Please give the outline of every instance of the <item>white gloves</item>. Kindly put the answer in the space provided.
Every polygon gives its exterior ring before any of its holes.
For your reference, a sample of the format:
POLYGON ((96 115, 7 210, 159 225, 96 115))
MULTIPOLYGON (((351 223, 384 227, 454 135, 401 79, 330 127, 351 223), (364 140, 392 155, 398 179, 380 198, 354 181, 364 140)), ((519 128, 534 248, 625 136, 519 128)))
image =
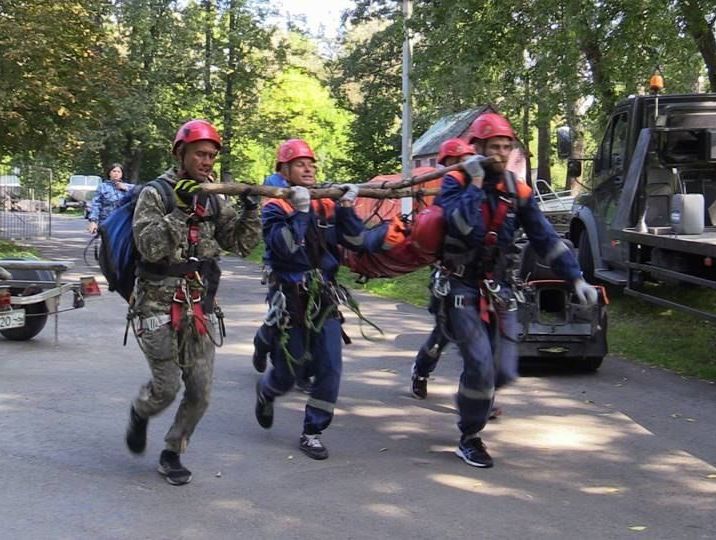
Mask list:
POLYGON ((461 162, 462 169, 473 179, 485 177, 485 172, 483 166, 482 168, 481 162, 485 160, 485 157, 479 154, 477 154, 461 162))
POLYGON ((344 194, 340 197, 339 202, 343 203, 344 202, 351 204, 354 204, 358 196, 359 191, 357 186, 353 184, 344 184, 340 187, 346 190, 345 191, 344 194))
POLYGON ((292 186, 290 189, 291 192, 288 200, 289 202, 297 212, 305 213, 309 211, 311 199, 309 190, 302 186, 292 186))
POLYGON ((598 301, 598 294, 595 287, 587 283, 584 279, 580 277, 575 280, 573 284, 576 296, 581 304, 595 305, 598 301))

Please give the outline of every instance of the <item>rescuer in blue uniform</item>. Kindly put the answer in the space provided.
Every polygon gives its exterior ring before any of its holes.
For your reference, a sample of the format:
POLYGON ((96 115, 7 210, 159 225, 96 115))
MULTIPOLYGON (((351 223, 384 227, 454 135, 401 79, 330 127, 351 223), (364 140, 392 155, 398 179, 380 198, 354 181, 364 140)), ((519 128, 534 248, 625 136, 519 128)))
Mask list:
POLYGON ((457 400, 461 436, 456 454, 473 467, 492 467, 493 461, 479 434, 486 425, 494 399, 495 389, 517 378, 517 308, 510 278, 510 265, 515 263, 511 250, 517 229, 521 227, 538 255, 550 265, 557 275, 573 284, 576 297, 583 303, 597 303, 597 291, 583 279, 574 254, 559 237, 539 209, 529 187, 505 169, 515 139, 511 124, 501 114, 487 113, 477 118, 471 127, 471 139, 478 154, 463 161, 463 169, 468 173, 452 172, 444 177, 437 204, 442 207, 446 226, 446 234, 443 244, 442 263, 445 273, 438 288, 441 292, 440 311, 448 336, 456 344, 463 359, 464 367, 460 378, 457 400), (497 370, 494 362, 497 355, 501 364, 497 370), (501 349, 496 355, 494 348, 497 343, 501 349))
POLYGON ((264 203, 262 214, 263 234, 265 245, 265 263, 270 267, 267 324, 275 326, 277 331, 271 345, 272 368, 258 380, 255 412, 258 423, 267 430, 272 425, 274 413, 273 400, 289 391, 302 370, 309 369, 314 378, 306 407, 300 449, 312 459, 327 459, 328 453, 320 438, 321 434, 331 423, 338 394, 342 367, 342 344, 341 317, 338 309, 346 292, 334 281, 340 262, 339 246, 352 250, 371 252, 388 248, 401 239, 393 239, 387 223, 370 230, 366 228, 353 209, 359 188, 350 184, 343 185, 345 192, 337 202, 325 199, 311 201, 309 188, 315 184, 315 155, 307 143, 299 139, 291 139, 279 146, 276 167, 292 188, 289 200, 269 199, 264 203))

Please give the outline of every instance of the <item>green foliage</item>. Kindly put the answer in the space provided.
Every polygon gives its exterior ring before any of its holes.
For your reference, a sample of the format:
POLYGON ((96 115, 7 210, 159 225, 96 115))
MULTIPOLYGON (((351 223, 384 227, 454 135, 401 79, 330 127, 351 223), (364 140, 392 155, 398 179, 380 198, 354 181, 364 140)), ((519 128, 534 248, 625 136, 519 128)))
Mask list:
POLYGON ((386 24, 380 21, 370 21, 346 35, 343 41, 344 53, 332 66, 336 74, 331 83, 341 105, 349 109, 354 115, 350 130, 350 158, 346 164, 356 178, 368 178, 381 173, 393 172, 400 169, 401 61, 402 35, 401 27, 397 22, 386 24), (364 51, 372 51, 369 56, 364 51))
POLYGON ((261 96, 258 112, 258 123, 247 144, 253 159, 247 170, 250 178, 259 179, 274 168, 277 146, 284 140, 290 138, 302 138, 307 140, 317 154, 321 177, 331 180, 343 180, 352 178, 343 165, 348 157, 348 128, 351 118, 350 113, 338 107, 329 90, 319 79, 299 68, 294 67, 283 70, 265 89, 261 96))
POLYGON ((9 259, 16 258, 23 259, 38 259, 38 252, 33 248, 22 246, 10 241, 0 239, 0 259, 9 259))

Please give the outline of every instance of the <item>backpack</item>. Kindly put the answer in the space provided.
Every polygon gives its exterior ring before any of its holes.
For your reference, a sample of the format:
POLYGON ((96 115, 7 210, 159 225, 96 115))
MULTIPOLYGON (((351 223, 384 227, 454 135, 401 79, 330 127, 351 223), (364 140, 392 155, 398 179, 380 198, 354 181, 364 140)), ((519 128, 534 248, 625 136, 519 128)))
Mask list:
POLYGON ((133 292, 137 266, 141 257, 135 245, 132 224, 134 211, 140 193, 146 186, 152 186, 160 193, 164 206, 166 215, 171 213, 176 206, 173 190, 170 184, 165 180, 158 178, 148 183, 144 186, 137 186, 128 194, 123 197, 119 204, 102 223, 99 228, 101 243, 98 257, 101 270, 107 281, 110 291, 117 291, 128 303, 133 292))

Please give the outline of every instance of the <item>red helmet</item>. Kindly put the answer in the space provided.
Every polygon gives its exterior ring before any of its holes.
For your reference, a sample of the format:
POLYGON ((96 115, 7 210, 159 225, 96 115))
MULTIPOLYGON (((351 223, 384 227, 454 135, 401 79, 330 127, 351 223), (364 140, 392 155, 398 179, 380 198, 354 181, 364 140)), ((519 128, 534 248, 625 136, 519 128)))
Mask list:
POLYGON ((469 129, 470 143, 476 139, 483 140, 498 136, 507 137, 511 139, 515 138, 512 127, 507 119, 501 115, 496 113, 485 113, 475 119, 469 129))
POLYGON ((208 121, 200 119, 193 119, 183 124, 177 131, 173 145, 172 153, 175 153, 180 143, 186 144, 202 140, 207 140, 215 143, 217 147, 221 147, 221 138, 215 127, 208 121))
POLYGON ((444 165, 444 162, 447 157, 460 157, 466 155, 473 155, 477 152, 471 146, 462 140, 457 138, 452 138, 443 142, 440 146, 437 160, 438 164, 444 165))
POLYGON ((310 147, 307 142, 301 139, 289 139, 280 145, 278 149, 276 161, 276 170, 278 171, 282 163, 288 163, 293 160, 300 158, 309 158, 315 161, 315 156, 313 151, 310 147))

